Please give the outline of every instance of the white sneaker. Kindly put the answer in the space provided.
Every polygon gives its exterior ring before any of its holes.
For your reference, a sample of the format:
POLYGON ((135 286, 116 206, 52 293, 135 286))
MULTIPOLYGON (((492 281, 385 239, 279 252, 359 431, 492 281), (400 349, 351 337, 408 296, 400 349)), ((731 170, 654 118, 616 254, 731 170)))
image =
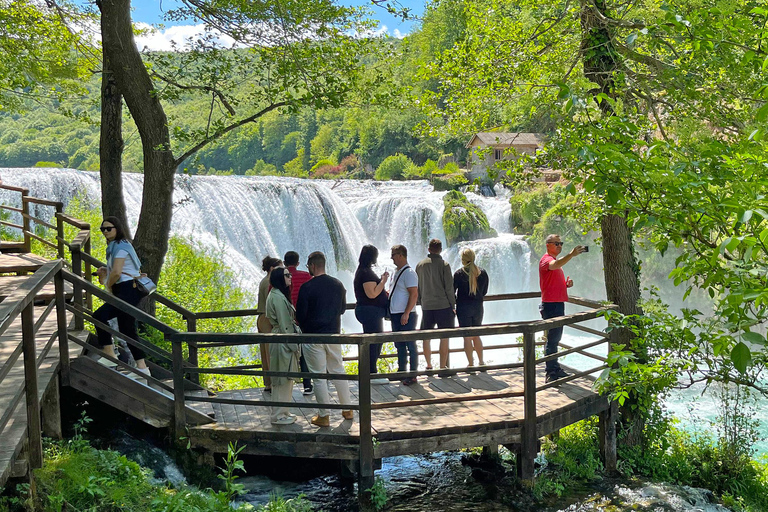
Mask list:
POLYGON ((295 423, 296 419, 296 416, 292 415, 282 417, 271 421, 272 424, 279 425, 289 425, 295 423))
POLYGON ((386 378, 376 378, 370 380, 371 385, 386 385, 390 384, 390 380, 386 378))
POLYGON ((115 368, 117 367, 117 363, 103 357, 99 357, 97 360, 98 363, 109 368, 115 368))

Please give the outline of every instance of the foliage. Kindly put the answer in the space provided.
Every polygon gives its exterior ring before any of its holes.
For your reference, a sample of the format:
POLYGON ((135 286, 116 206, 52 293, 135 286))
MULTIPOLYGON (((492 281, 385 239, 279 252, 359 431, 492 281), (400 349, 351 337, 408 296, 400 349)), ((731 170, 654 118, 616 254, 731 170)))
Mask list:
POLYGON ((545 184, 538 184, 527 187, 521 187, 514 190, 510 198, 511 210, 511 219, 515 232, 521 234, 531 234, 535 225, 541 221, 545 213, 566 197, 565 189, 557 183, 551 187, 545 184))
POLYGON ((225 487, 222 499, 227 504, 244 493, 244 485, 235 483, 235 480, 240 477, 236 473, 237 471, 245 473, 244 465, 243 461, 238 458, 240 454, 245 448, 245 446, 238 447, 236 442, 230 442, 228 445, 224 468, 220 468, 221 474, 217 476, 224 482, 225 487))
POLYGON ((487 237, 493 237, 497 235, 496 231, 490 227, 487 218, 480 208, 468 201, 465 195, 460 192, 454 190, 447 193, 443 198, 445 206, 443 217, 443 226, 447 244, 452 245, 459 241, 472 240, 487 237))
POLYGON ((90 20, 75 11, 58 10, 49 4, 15 0, 0 2, 0 52, 4 57, 0 61, 0 111, 23 110, 26 105, 23 99, 46 100, 60 100, 65 94, 80 93, 80 81, 88 73, 84 60, 89 56, 82 53, 83 47, 77 48, 81 35, 69 30, 66 22, 77 22, 85 25, 90 20))
POLYGON ((406 155, 399 154, 395 154, 384 159, 384 160, 378 167, 375 174, 375 179, 383 181, 392 180, 400 180, 404 178, 404 171, 414 164, 406 155))
POLYGON ((560 430, 558 435, 548 438, 542 443, 542 452, 546 460, 546 465, 535 482, 533 492, 537 499, 553 495, 560 496, 571 486, 578 482, 593 480, 599 476, 603 468, 599 457, 598 442, 598 424, 593 418, 576 423, 560 430))
POLYGON ((386 505, 388 499, 386 489, 384 482, 380 477, 376 477, 375 481, 373 485, 368 491, 370 494, 370 499, 376 511, 383 510, 386 505))
POLYGON ((435 191, 452 190, 458 191, 458 190, 469 183, 466 177, 462 174, 455 174, 447 176, 442 176, 438 175, 433 177, 433 183, 435 191))

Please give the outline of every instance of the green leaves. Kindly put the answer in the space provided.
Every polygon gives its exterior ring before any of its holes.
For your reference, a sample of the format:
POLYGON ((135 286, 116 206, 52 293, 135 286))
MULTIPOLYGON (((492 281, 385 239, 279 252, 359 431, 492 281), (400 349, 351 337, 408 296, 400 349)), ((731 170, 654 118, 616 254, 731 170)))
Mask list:
POLYGON ((749 349, 745 343, 740 342, 734 346, 731 352, 730 358, 734 365, 741 373, 745 373, 748 365, 751 361, 751 353, 749 349))

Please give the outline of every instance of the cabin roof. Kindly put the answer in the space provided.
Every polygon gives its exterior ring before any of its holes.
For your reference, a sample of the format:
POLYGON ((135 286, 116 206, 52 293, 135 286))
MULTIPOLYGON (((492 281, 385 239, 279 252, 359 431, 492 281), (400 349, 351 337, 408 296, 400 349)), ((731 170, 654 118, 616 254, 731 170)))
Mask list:
POLYGON ((468 148, 483 145, 483 146, 498 147, 523 146, 535 146, 539 147, 543 146, 545 139, 544 134, 536 133, 514 132, 478 132, 471 138, 466 147, 468 148))

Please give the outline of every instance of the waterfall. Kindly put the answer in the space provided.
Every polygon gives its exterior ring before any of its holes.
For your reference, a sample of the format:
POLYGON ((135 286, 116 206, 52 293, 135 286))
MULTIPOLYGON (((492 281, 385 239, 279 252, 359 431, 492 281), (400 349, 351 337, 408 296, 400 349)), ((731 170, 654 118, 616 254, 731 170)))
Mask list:
MULTIPOLYGON (((393 270, 388 248, 401 243, 409 249, 409 262, 413 265, 426 256, 428 240, 434 238, 445 240, 442 222, 444 192, 435 192, 427 181, 390 182, 308 180, 282 177, 198 176, 177 175, 175 185, 172 233, 191 238, 205 245, 221 249, 225 261, 242 279, 242 285, 254 291, 263 275, 260 266, 261 259, 268 254, 280 257, 290 249, 300 253, 302 267, 310 251, 323 251, 328 259, 328 272, 340 278, 348 291, 348 300, 353 301, 352 282, 361 246, 371 243, 380 249, 378 271, 393 270)), ((468 198, 488 215, 490 224, 500 233, 498 237, 462 243, 444 250, 444 256, 454 269, 459 268, 459 250, 467 246, 476 251, 478 264, 487 270, 491 279, 490 294, 531 290, 530 249, 522 237, 510 233, 508 193, 498 189, 496 198, 467 193, 468 198)), ((99 173, 65 169, 28 168, 24 169, 0 169, 0 176, 5 184, 27 187, 34 196, 61 201, 66 204, 78 194, 96 206, 100 200, 99 173)), ((128 219, 134 232, 140 211, 143 175, 126 173, 123 178, 128 219)), ((488 312, 488 321, 530 318, 531 310, 510 315, 509 308, 493 303, 488 312)), ((345 329, 354 333, 360 328, 350 314, 345 316, 345 329)), ((53 210, 42 208, 34 214, 50 218, 53 210)), ((0 200, 9 201, 14 194, 0 190, 0 200)))

